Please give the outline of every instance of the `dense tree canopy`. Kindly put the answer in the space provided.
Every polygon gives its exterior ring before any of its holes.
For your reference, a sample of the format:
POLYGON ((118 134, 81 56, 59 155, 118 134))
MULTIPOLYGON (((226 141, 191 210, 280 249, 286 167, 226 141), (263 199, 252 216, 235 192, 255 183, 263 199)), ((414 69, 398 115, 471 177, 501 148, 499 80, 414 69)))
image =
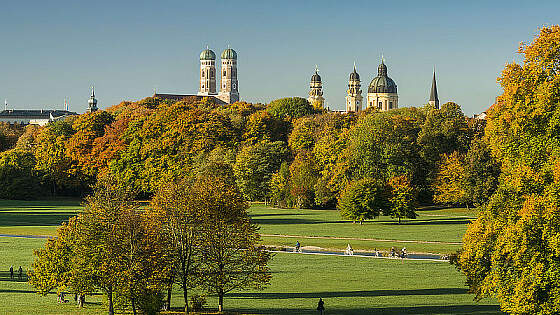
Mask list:
POLYGON ((558 158, 560 151, 559 117, 560 111, 560 26, 543 27, 532 43, 521 45, 519 51, 524 57, 523 64, 511 63, 506 66, 499 80, 504 92, 490 111, 486 134, 491 153, 501 164, 501 179, 498 188, 475 222, 468 229, 464 237, 463 251, 459 257, 459 267, 466 275, 471 290, 478 298, 496 296, 505 312, 517 314, 557 314, 560 310, 559 244, 560 234, 560 189, 560 162, 558 158))

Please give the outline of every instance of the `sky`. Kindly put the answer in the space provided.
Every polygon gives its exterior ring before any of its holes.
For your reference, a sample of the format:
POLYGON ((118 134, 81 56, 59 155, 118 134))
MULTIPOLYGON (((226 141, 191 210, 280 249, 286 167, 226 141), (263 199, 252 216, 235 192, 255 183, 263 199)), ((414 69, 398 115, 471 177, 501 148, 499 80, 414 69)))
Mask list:
POLYGON ((428 102, 432 73, 435 66, 440 102, 454 101, 462 106, 464 112, 469 116, 486 110, 501 92, 496 80, 506 63, 521 60, 517 52, 520 42, 530 42, 538 32, 539 26, 559 24, 560 1, 539 1, 538 6, 530 1, 304 1, 165 1, 78 1, 2 1, 0 12, 0 100, 7 99, 10 109, 63 109, 64 99, 68 97, 70 110, 81 113, 86 110, 91 86, 95 85, 99 108, 106 108, 124 100, 135 101, 157 93, 197 94, 199 78, 199 54, 207 45, 219 55, 229 45, 238 52, 238 73, 240 97, 242 101, 266 103, 278 98, 290 96, 307 97, 310 78, 317 64, 323 81, 324 96, 330 109, 344 110, 348 78, 355 61, 361 78, 364 99, 370 82, 377 74, 377 67, 383 54, 389 75, 398 84, 399 106, 422 106, 428 102))

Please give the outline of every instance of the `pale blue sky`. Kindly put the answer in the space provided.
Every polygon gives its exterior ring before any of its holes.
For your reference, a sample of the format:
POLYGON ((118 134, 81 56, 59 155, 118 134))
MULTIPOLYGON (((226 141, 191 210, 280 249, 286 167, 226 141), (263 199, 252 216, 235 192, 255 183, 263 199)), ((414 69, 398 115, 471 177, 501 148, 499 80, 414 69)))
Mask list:
POLYGON ((440 102, 456 101, 468 115, 485 110, 500 92, 495 80, 505 63, 518 58, 516 51, 521 41, 530 41, 540 26, 559 23, 560 1, 539 1, 538 6, 530 1, 248 1, 139 1, 3 1, 0 11, 0 101, 6 99, 12 108, 62 108, 64 97, 69 97, 71 110, 85 112, 90 85, 95 84, 100 107, 104 108, 124 100, 137 100, 152 94, 155 87, 160 92, 193 94, 197 92, 198 82, 199 53, 207 44, 219 55, 228 44, 238 52, 239 87, 242 100, 253 102, 265 102, 284 96, 307 96, 310 77, 317 63, 324 83, 324 95, 330 108, 343 109, 348 77, 356 60, 365 96, 369 83, 376 73, 381 54, 385 56, 390 75, 397 82, 400 106, 419 106, 427 103, 433 66, 437 68, 440 102))

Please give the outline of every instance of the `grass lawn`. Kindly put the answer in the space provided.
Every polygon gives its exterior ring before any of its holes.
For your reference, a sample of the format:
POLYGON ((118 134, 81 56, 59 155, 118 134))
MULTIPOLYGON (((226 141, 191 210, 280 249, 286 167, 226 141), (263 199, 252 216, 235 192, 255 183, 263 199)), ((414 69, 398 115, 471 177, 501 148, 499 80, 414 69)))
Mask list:
MULTIPOLYGON (((476 210, 460 208, 440 209, 418 209, 418 218, 413 220, 405 220, 399 225, 397 221, 388 217, 382 217, 366 222, 362 225, 342 220, 336 210, 317 210, 275 209, 257 203, 252 205, 249 212, 254 222, 260 225, 264 243, 270 245, 293 246, 298 239, 303 246, 314 246, 332 249, 344 249, 349 242, 357 250, 372 250, 376 248, 382 251, 388 251, 393 245, 397 248, 407 247, 410 253, 416 252, 445 254, 453 252, 460 248, 461 239, 468 223, 476 217, 476 210), (348 239, 329 239, 331 238, 350 238, 348 239), (397 240, 414 242, 396 242, 397 240)), ((23 235, 53 235, 58 225, 81 210, 80 200, 66 200, 30 201, 0 201, 0 234, 23 235)))
MULTIPOLYGON (((271 263, 273 278, 271 285, 264 291, 233 292, 226 297, 225 304, 226 309, 246 314, 316 314, 315 308, 319 296, 324 299, 328 314, 499 314, 495 300, 486 300, 476 304, 464 285, 464 276, 447 263, 424 261, 407 261, 367 258, 299 255, 279 252, 271 263)), ((350 242, 356 250, 377 248, 386 251, 392 246, 399 248, 406 246, 409 252, 449 253, 458 249, 467 224, 476 217, 476 210, 459 208, 449 209, 422 209, 418 211, 419 217, 414 220, 404 220, 400 226, 394 219, 384 217, 366 222, 362 225, 342 220, 336 210, 302 210, 269 208, 261 204, 253 204, 249 211, 253 220, 260 225, 264 244, 291 246, 298 240, 305 246, 315 246, 334 249, 343 249, 350 242)), ((56 296, 39 297, 25 281, 11 281, 7 270, 11 264, 17 270, 21 264, 25 271, 31 267, 33 249, 41 247, 45 239, 0 237, 0 302, 0 314, 105 314, 102 295, 88 297, 86 308, 80 311, 71 303, 61 305, 56 303, 56 296)), ((25 235, 52 235, 58 225, 81 210, 80 202, 76 200, 58 200, 54 201, 0 201, 0 234, 25 235)), ((181 294, 177 289, 174 293, 173 306, 178 307, 182 306, 181 294)), ((213 308, 217 305, 215 297, 208 297, 208 306, 213 308)))
MULTIPOLYGON (((275 256, 271 264, 273 279, 271 285, 263 291, 243 291, 230 293, 225 300, 225 309, 248 314, 317 314, 314 310, 319 296, 324 299, 328 314, 500 314, 494 300, 484 300, 479 303, 473 301, 473 296, 467 293, 463 276, 447 263, 418 261, 408 261, 342 256, 315 256, 284 253, 275 256)), ((0 237, 0 245, 2 259, 0 265, 0 301, 0 314, 31 314, 39 312, 41 314, 104 314, 105 310, 101 296, 88 297, 88 303, 85 309, 79 310, 71 303, 61 305, 56 303, 56 296, 52 294, 44 298, 34 293, 33 288, 24 282, 10 281, 7 270, 12 263, 16 270, 21 264, 27 271, 32 261, 32 249, 41 246, 44 240, 7 237, 0 237)), ((179 308, 182 304, 181 292, 175 291, 173 297, 173 305, 179 308)), ((216 299, 210 296, 208 307, 216 307, 216 299)))
POLYGON ((327 248, 344 249, 349 242, 356 249, 366 249, 371 250, 375 248, 386 251, 393 246, 400 248, 406 246, 409 252, 450 253, 460 248, 460 243, 467 226, 476 216, 476 210, 462 209, 463 208, 419 210, 417 219, 411 220, 402 220, 400 226, 397 220, 383 216, 375 220, 367 221, 362 225, 341 219, 337 210, 314 210, 282 209, 269 208, 261 204, 254 204, 249 211, 253 221, 260 225, 263 238, 266 244, 293 246, 298 239, 303 246, 316 246, 327 248), (339 237, 351 239, 321 239, 304 237, 339 237), (397 242, 392 240, 413 241, 419 242, 397 242), (303 236, 300 238, 287 236, 303 236))

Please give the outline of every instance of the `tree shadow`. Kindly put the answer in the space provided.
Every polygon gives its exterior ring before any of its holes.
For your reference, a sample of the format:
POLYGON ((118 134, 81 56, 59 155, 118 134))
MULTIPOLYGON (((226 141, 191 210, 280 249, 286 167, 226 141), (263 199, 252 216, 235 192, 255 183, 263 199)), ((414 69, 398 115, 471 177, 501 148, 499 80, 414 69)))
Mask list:
POLYGON ((228 294, 227 296, 233 298, 245 298, 268 299, 286 299, 309 298, 316 298, 353 297, 368 297, 391 296, 420 295, 438 295, 461 294, 467 294, 468 290, 465 288, 432 288, 428 289, 390 290, 349 291, 333 292, 309 292, 303 293, 299 292, 287 293, 263 292, 253 292, 249 293, 245 292, 233 293, 228 294))
POLYGON ((19 282, 26 282, 28 281, 28 277, 26 273, 26 270, 24 270, 20 281, 17 270, 14 266, 14 274, 13 279, 11 278, 10 273, 9 271, 0 271, 0 281, 19 282))
POLYGON ((76 215, 75 213, 63 212, 55 212, 43 213, 31 212, 25 211, 27 212, 14 212, 4 213, 0 212, 0 226, 50 226, 59 225, 63 222, 67 222, 70 218, 76 215))
MULTIPOLYGON (((402 220, 400 226, 410 225, 456 225, 465 225, 471 223, 473 219, 463 218, 435 218, 433 219, 411 220, 402 220)), ((391 222, 384 222, 380 224, 387 225, 399 225, 398 221, 393 221, 391 222)))
MULTIPOLYGON (((362 308, 351 308, 343 309, 337 308, 329 309, 328 300, 325 301, 326 313, 330 314, 347 315, 386 314, 476 314, 480 315, 485 314, 503 314, 499 309, 499 305, 445 305, 423 306, 399 307, 362 308)), ((281 309, 236 309, 235 311, 252 314, 273 314, 280 315, 297 314, 301 315, 310 314, 318 314, 315 309, 316 300, 310 303, 309 309, 305 310, 292 308, 292 309, 285 308, 281 309)))
POLYGON ((266 214, 249 214, 249 217, 253 218, 254 217, 266 217, 283 216, 299 216, 312 215, 308 213, 288 213, 284 214, 276 213, 268 213, 266 214))

